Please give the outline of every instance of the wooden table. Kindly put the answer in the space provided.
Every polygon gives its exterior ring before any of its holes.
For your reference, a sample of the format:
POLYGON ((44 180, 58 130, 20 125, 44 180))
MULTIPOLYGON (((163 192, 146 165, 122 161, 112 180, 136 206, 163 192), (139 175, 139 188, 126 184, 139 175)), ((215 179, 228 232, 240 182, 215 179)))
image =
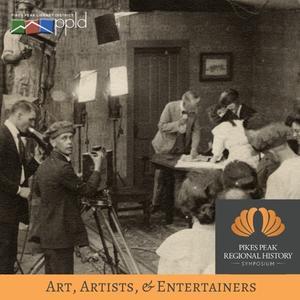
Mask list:
POLYGON ((177 154, 156 154, 152 157, 151 161, 156 168, 164 171, 164 178, 163 183, 165 187, 166 193, 164 198, 161 204, 162 208, 165 213, 166 221, 167 224, 171 224, 173 221, 173 217, 175 200, 177 196, 182 183, 186 176, 187 172, 208 169, 203 167, 195 168, 191 168, 175 167, 177 163, 181 156, 177 154))
POLYGON ((164 196, 161 202, 162 209, 165 213, 165 219, 167 224, 173 223, 174 208, 175 200, 182 183, 186 176, 186 173, 192 170, 187 168, 175 168, 178 160, 180 159, 181 155, 176 154, 170 155, 172 154, 155 154, 151 160, 152 164, 158 169, 162 170, 164 172, 163 176, 163 180, 164 190, 165 191, 164 196))

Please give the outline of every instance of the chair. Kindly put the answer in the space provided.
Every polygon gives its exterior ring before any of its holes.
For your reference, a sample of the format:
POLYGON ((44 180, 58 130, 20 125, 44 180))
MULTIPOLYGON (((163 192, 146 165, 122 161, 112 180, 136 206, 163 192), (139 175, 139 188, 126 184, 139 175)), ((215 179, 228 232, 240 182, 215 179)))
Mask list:
POLYGON ((143 184, 140 186, 135 185, 131 186, 120 186, 116 185, 112 188, 111 193, 112 200, 114 208, 115 208, 116 212, 129 211, 138 210, 142 210, 144 215, 144 224, 149 227, 150 223, 150 210, 152 195, 151 184, 150 186, 150 190, 147 186, 147 179, 151 175, 146 173, 146 165, 150 161, 148 156, 144 156, 140 158, 143 164, 143 184), (133 203, 137 205, 125 207, 119 207, 119 203, 133 203))

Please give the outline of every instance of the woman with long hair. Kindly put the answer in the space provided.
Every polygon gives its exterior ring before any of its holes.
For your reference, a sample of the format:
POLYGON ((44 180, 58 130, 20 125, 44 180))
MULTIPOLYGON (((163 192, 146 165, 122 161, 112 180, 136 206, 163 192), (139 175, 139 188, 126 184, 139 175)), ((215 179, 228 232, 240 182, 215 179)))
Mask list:
POLYGON ((209 270, 210 274, 215 272, 212 268, 206 269, 210 266, 214 266, 215 260, 215 197, 222 189, 221 174, 221 170, 200 170, 197 172, 190 173, 187 178, 183 183, 176 202, 176 206, 185 214, 187 218, 191 218, 193 224, 191 229, 184 229, 175 233, 166 239, 157 250, 157 253, 160 257, 158 268, 158 274, 202 274, 205 270, 209 270))

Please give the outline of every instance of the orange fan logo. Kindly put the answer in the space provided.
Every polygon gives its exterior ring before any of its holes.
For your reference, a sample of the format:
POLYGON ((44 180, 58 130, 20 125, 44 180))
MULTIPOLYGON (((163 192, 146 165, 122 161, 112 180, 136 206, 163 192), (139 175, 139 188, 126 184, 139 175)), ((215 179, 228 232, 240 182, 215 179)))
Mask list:
POLYGON ((254 217, 257 212, 259 212, 262 218, 262 224, 261 231, 265 236, 269 237, 273 237, 281 235, 285 230, 285 226, 282 222, 280 217, 277 216, 274 210, 268 210, 262 207, 258 209, 256 208, 251 208, 248 210, 243 210, 237 218, 235 218, 235 222, 230 226, 234 234, 244 237, 248 237, 252 235, 255 231, 254 224, 254 217))

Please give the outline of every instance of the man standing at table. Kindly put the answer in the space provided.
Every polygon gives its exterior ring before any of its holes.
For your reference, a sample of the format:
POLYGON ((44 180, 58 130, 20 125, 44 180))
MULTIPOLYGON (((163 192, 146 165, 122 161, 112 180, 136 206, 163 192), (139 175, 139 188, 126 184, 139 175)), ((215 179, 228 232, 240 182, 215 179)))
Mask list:
POLYGON ((29 220, 27 199, 28 199, 31 191, 28 187, 28 179, 35 171, 41 158, 37 150, 34 158, 30 159, 26 157, 24 139, 21 135, 26 132, 30 126, 34 126, 36 115, 35 107, 29 102, 25 101, 19 101, 14 104, 10 111, 10 115, 0 130, 0 274, 13 274, 17 255, 17 245, 19 222, 27 224, 29 220))
POLYGON ((183 95, 181 100, 169 102, 165 107, 161 115, 158 126, 159 130, 152 142, 153 147, 156 153, 162 153, 179 154, 177 153, 191 154, 192 158, 198 156, 197 150, 200 140, 200 129, 198 117, 200 98, 194 91, 187 91, 183 95))
MULTIPOLYGON (((158 131, 152 142, 153 147, 156 153, 165 154, 190 154, 193 159, 198 155, 197 149, 200 141, 199 111, 200 97, 193 91, 190 90, 184 93, 181 100, 169 102, 165 107, 161 115, 158 125, 158 131)), ((167 172, 160 170, 156 170, 155 174, 153 195, 152 202, 154 212, 159 206, 162 194, 168 194, 166 191, 174 188, 170 176, 167 172)))

